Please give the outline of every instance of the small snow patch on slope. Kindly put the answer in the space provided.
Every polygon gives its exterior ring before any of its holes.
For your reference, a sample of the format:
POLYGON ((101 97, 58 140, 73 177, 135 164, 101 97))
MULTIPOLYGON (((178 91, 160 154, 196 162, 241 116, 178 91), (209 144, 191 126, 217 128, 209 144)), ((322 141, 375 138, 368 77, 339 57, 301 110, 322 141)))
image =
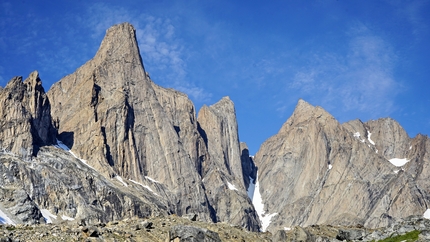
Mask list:
POLYGON ((154 180, 156 179, 154 179, 150 177, 146 176, 144 177, 154 183, 159 183, 161 182, 154 180))
POLYGON ((406 158, 401 159, 399 158, 392 158, 394 159, 390 159, 389 162, 395 166, 398 167, 404 166, 406 163, 410 161, 411 160, 409 160, 406 158))
POLYGON ((429 219, 430 219, 430 209, 427 209, 423 215, 424 218, 429 219))
POLYGON ((16 225, 1 209, 0 212, 0 224, 7 224, 16 225))
POLYGON ((255 189, 254 194, 252 201, 252 202, 257 213, 262 224, 261 232, 265 232, 268 226, 270 225, 272 217, 276 215, 277 215, 277 213, 269 214, 265 215, 264 208, 264 204, 262 200, 261 194, 260 194, 259 190, 258 173, 257 176, 257 181, 255 185, 255 189))
POLYGON ((128 186, 123 180, 120 176, 116 175, 118 176, 115 176, 116 179, 121 182, 124 186, 128 187, 128 186))
POLYGON ((160 196, 160 195, 153 191, 149 186, 141 184, 141 183, 135 181, 130 179, 130 181, 136 184, 140 185, 148 190, 154 194, 158 196, 160 196))
POLYGON ((52 219, 50 218, 57 219, 57 216, 52 214, 49 210, 45 209, 40 209, 40 211, 42 214, 42 215, 45 219, 46 223, 52 223, 52 219))
POLYGON ((69 217, 65 215, 63 215, 60 217, 64 220, 67 220, 72 221, 76 219, 69 217))
POLYGON ((365 139, 360 139, 360 134, 361 133, 358 132, 354 133, 354 137, 361 141, 363 144, 365 141, 365 139))
POLYGON ((235 187, 236 186, 227 181, 228 188, 231 190, 237 190, 237 188, 235 187))
POLYGON ((372 133, 371 133, 368 131, 367 130, 368 136, 368 141, 373 145, 375 145, 375 143, 371 138, 372 133))

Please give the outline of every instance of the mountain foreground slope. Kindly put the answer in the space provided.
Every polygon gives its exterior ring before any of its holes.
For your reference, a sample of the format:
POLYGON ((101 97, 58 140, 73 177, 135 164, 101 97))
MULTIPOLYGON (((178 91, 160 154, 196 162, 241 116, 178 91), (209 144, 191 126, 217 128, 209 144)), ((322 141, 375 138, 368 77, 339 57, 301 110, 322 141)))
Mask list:
POLYGON ((360 225, 370 228, 387 227, 411 215, 423 215, 429 207, 430 196, 429 139, 421 134, 411 139, 397 122, 389 118, 365 122, 355 120, 342 124, 320 107, 314 107, 300 99, 294 112, 277 134, 264 142, 255 157, 250 157, 245 143, 240 143, 234 104, 227 96, 211 106, 203 106, 197 115, 192 101, 183 93, 158 86, 149 77, 143 66, 133 26, 124 22, 108 29, 99 49, 94 57, 74 72, 55 83, 46 94, 36 71, 23 82, 21 77, 14 77, 0 92, 0 169, 4 177, 0 181, 0 224, 17 224, 57 223, 75 221, 85 224, 94 224, 126 219, 176 215, 211 223, 223 222, 253 231, 268 230, 274 234, 294 227, 326 224, 340 226, 360 225))

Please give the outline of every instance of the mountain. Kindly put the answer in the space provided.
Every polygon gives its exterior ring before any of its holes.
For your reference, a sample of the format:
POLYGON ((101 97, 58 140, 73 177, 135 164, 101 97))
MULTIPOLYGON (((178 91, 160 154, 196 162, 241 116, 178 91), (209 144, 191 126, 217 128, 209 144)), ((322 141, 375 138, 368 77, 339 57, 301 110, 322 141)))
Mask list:
MULTIPOLYGON (((216 116, 210 115, 203 109, 197 120, 194 106, 185 94, 158 86, 150 79, 143 66, 133 26, 125 22, 108 29, 99 49, 94 57, 74 72, 54 84, 46 95, 43 90, 35 94, 27 82, 15 77, 1 92, 3 99, 9 100, 10 93, 16 93, 15 89, 19 89, 19 95, 4 103, 3 112, 8 112, 11 116, 1 129, 2 137, 1 147, 12 154, 21 154, 31 163, 22 163, 16 156, 17 172, 29 174, 13 181, 17 184, 24 181, 25 185, 17 185, 12 189, 30 195, 34 210, 50 217, 62 215, 68 218, 94 222, 102 222, 134 216, 144 217, 160 214, 176 214, 182 216, 195 216, 202 221, 231 223, 255 231, 259 230, 259 221, 251 202, 247 195, 242 177, 240 146, 233 102, 223 100, 207 109, 216 109, 216 116), (37 96, 40 100, 36 111, 30 112, 35 104, 29 103, 27 96, 37 96), (11 110, 21 106, 25 108, 22 114, 11 110), (42 147, 38 153, 33 152, 35 146, 42 147), (230 152, 226 157, 219 156, 224 152, 230 152), (45 170, 52 166, 51 173, 47 174, 45 170), (223 145, 215 146, 221 139, 223 145), (225 126, 229 131, 223 134, 225 126)), ((33 72, 29 80, 39 80, 37 85, 41 87, 41 80, 33 72)), ((11 172, 4 167, 6 173, 11 172)))
MULTIPOLYGON (((346 226, 358 225, 373 228, 395 224, 410 215, 422 215, 429 207, 430 195, 429 138, 421 135, 411 139, 397 122, 389 118, 364 122, 356 120, 341 124, 324 109, 299 100, 294 112, 277 134, 264 142, 255 157, 250 156, 246 143, 240 142, 234 102, 227 96, 212 105, 204 105, 197 113, 191 100, 181 92, 159 86, 151 80, 143 65, 133 25, 123 23, 109 28, 95 56, 71 74, 57 81, 46 94, 38 74, 34 72, 25 80, 21 77, 13 77, 5 87, 0 89, 0 159, 0 223, 14 224, 59 223, 72 220, 80 226, 139 218, 179 216, 202 222, 231 224, 252 231, 269 231, 281 237, 287 234, 286 230, 295 226, 325 225, 346 226)), ((293 233, 308 233, 296 228, 293 233)))
POLYGON ((278 133, 264 142, 255 157, 255 161, 258 168, 258 181, 266 216, 272 215, 269 230, 274 231, 298 225, 307 226, 315 224, 352 225, 360 224, 372 228, 387 226, 391 224, 397 219, 404 218, 410 215, 423 215, 427 208, 430 196, 429 187, 429 138, 421 135, 411 139, 396 121, 389 119, 381 119, 364 123, 358 120, 341 124, 321 107, 315 107, 300 99, 294 112, 282 127, 278 133))

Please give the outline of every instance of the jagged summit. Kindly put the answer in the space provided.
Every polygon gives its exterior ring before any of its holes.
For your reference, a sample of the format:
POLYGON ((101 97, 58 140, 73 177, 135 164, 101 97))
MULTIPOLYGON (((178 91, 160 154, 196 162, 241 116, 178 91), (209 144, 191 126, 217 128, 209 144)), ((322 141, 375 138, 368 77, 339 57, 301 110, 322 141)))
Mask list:
POLYGON ((338 123, 338 121, 329 113, 320 106, 314 106, 310 104, 302 99, 299 99, 294 111, 290 118, 284 123, 279 132, 283 132, 288 129, 288 127, 298 123, 307 122, 310 120, 314 120, 319 123, 324 124, 328 122, 333 122, 338 123))
POLYGON ((33 71, 23 82, 22 77, 15 77, 10 80, 4 89, 0 89, 0 115, 2 118, 0 122, 1 129, 0 130, 0 147, 17 154, 26 159, 31 159, 31 156, 36 155, 39 147, 46 145, 50 145, 55 143, 55 137, 56 133, 51 123, 50 104, 43 87, 37 71, 33 71))
POLYGON ((112 26, 108 29, 98 51, 97 52, 94 59, 96 62, 105 61, 123 61, 144 67, 143 66, 137 41, 135 32, 135 28, 129 23, 123 23, 112 26))
POLYGON ((410 139, 398 123, 389 118, 369 121, 364 123, 360 119, 341 124, 321 107, 314 107, 300 99, 292 115, 281 128, 280 132, 264 142, 255 156, 255 161, 258 168, 258 180, 266 214, 275 214, 268 229, 272 231, 296 225, 306 226, 316 224, 348 225, 361 224, 367 227, 377 227, 388 226, 396 220, 413 214, 418 215, 423 214, 428 207, 421 199, 427 200, 430 196, 424 187, 430 187, 426 178, 430 173, 426 163, 430 161, 428 152, 429 142, 419 138, 410 139), (278 184, 286 184, 273 190, 273 180, 278 184))

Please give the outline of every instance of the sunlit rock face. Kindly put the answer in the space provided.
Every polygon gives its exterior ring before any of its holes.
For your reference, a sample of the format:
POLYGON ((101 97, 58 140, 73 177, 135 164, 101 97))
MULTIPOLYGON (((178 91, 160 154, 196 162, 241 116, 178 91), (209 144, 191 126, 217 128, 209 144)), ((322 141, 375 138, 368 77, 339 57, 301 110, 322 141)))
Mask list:
POLYGON ((158 86, 150 79, 143 66, 135 36, 135 30, 129 23, 114 26, 108 30, 95 57, 69 75, 53 85, 48 94, 52 104, 52 115, 58 128, 59 138, 79 158, 87 161, 89 165, 108 178, 117 176, 145 185, 157 182, 162 190, 159 195, 173 205, 172 212, 180 215, 196 213, 201 221, 224 221, 258 231, 259 223, 254 214, 252 205, 247 197, 243 182, 236 119, 232 102, 228 107, 233 109, 225 113, 227 122, 217 119, 206 121, 201 128, 197 121, 194 105, 185 94, 158 86), (217 165, 216 152, 231 151, 225 159, 233 164, 219 168, 229 170, 229 181, 234 182, 240 191, 231 193, 219 193, 217 198, 239 204, 231 208, 232 212, 225 212, 227 205, 218 209, 217 201, 212 199, 211 189, 226 183, 228 179, 224 179, 222 174, 214 173, 214 180, 204 178, 211 168, 210 164, 217 165), (231 135, 224 139, 229 141, 220 149, 210 136, 202 136, 206 130, 218 129, 218 125, 232 125, 231 135), (236 193, 240 193, 241 200, 237 202, 236 193), (236 214, 236 209, 247 212, 236 214))
POLYGON ((268 229, 273 230, 288 228, 295 225, 307 226, 314 224, 351 225, 361 224, 370 227, 378 227, 388 225, 398 218, 422 214, 426 211, 430 193, 428 189, 429 183, 426 178, 429 174, 428 138, 420 135, 411 140, 402 128, 393 119, 382 119, 365 123, 357 120, 341 124, 320 107, 315 107, 300 99, 294 112, 277 134, 263 143, 255 158, 258 169, 258 178, 265 214, 269 215, 274 214, 268 229), (410 160, 400 167, 394 165, 389 160, 395 158, 410 160))
POLYGON ((54 84, 48 93, 44 92, 38 73, 34 71, 26 80, 15 76, 0 92, 0 175, 0 223, 59 223, 74 219, 80 224, 105 222, 135 217, 154 217, 174 214, 202 221, 219 222, 240 226, 252 231, 286 231, 296 225, 305 226, 316 224, 347 225, 362 225, 373 228, 390 225, 397 220, 412 215, 429 216, 429 138, 421 135, 411 139, 397 122, 389 118, 364 122, 356 120, 341 124, 325 110, 300 100, 294 112, 277 134, 264 142, 255 157, 250 157, 245 143, 240 143, 234 103, 227 96, 210 106, 204 105, 197 114, 194 105, 186 95, 175 90, 161 87, 154 83, 144 69, 133 26, 125 22, 108 29, 99 49, 94 57, 74 72, 54 84))

